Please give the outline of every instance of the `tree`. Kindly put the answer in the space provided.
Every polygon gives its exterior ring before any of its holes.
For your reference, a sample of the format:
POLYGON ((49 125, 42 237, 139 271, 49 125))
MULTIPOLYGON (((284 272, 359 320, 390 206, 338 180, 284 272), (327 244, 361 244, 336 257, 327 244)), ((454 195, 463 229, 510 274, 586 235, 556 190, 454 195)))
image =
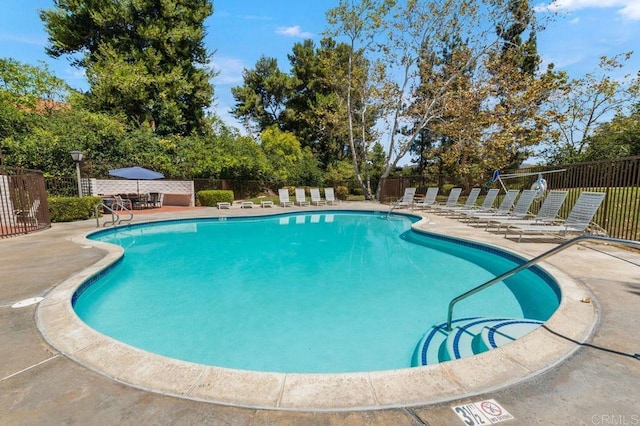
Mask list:
POLYGON ((285 129, 293 132, 301 142, 302 147, 310 147, 317 159, 325 170, 329 165, 342 160, 347 153, 347 126, 344 120, 346 109, 344 100, 339 94, 336 82, 341 80, 341 70, 346 62, 348 46, 336 43, 334 39, 324 38, 317 49, 311 40, 295 44, 289 58, 292 68, 293 89, 284 114, 285 129))
POLYGON ((55 8, 41 11, 40 16, 49 35, 48 54, 53 57, 70 55, 74 65, 85 69, 90 85, 88 103, 94 111, 122 113, 134 124, 148 123, 160 134, 202 134, 208 131, 204 111, 213 101, 213 89, 209 80, 215 74, 206 68, 210 56, 204 45, 204 21, 213 11, 212 0, 115 0, 106 2, 99 0, 55 0, 55 8))
POLYGON ((610 122, 600 125, 589 139, 588 144, 583 157, 584 161, 594 161, 606 159, 612 159, 630 156, 640 155, 640 103, 637 103, 632 112, 628 115, 617 114, 610 122))
POLYGON ((46 64, 35 66, 24 64, 10 58, 0 58, 0 140, 11 135, 15 132, 26 130, 26 122, 33 113, 46 114, 64 107, 63 104, 70 94, 70 90, 64 81, 51 74, 46 64))
POLYGON ((472 70, 474 77, 481 80, 486 72, 484 58, 501 43, 495 31, 497 22, 509 22, 514 13, 510 7, 513 2, 506 0, 489 0, 480 5, 473 0, 417 1, 363 1, 352 7, 347 1, 341 1, 338 7, 329 12, 330 20, 335 35, 341 35, 354 42, 354 47, 365 49, 367 57, 376 57, 376 75, 381 76, 384 84, 378 85, 377 106, 383 110, 387 125, 387 163, 383 178, 389 175, 424 131, 432 127, 445 116, 452 93, 461 93, 456 87, 460 76, 472 70), (445 52, 450 41, 455 39, 463 40, 465 45, 454 61, 434 63, 428 88, 423 87, 420 65, 445 52), (446 65, 447 72, 441 72, 446 65))
POLYGON ((243 74, 243 86, 232 87, 231 91, 236 101, 236 105, 230 113, 243 122, 247 130, 256 133, 261 133, 269 127, 275 124, 281 126, 283 121, 282 115, 291 92, 291 80, 289 76, 279 70, 276 58, 268 58, 263 56, 257 62, 254 70, 244 69, 243 74))
POLYGON ((371 127, 367 125, 368 120, 375 121, 378 115, 367 116, 368 110, 377 115, 378 108, 370 105, 370 100, 376 97, 375 82, 376 74, 371 75, 363 53, 374 44, 375 37, 385 28, 383 20, 390 10, 394 2, 387 0, 363 0, 357 4, 345 0, 341 0, 336 8, 331 9, 327 14, 327 20, 333 28, 327 32, 333 36, 343 35, 348 40, 349 54, 347 59, 346 70, 342 84, 347 110, 348 135, 349 147, 355 176, 358 183, 363 189, 366 199, 372 198, 366 157, 371 141, 368 134, 371 127), (361 167, 365 167, 366 181, 362 178, 361 167), (356 132, 358 127, 362 130, 359 136, 356 132), (356 125, 359 120, 360 126, 356 125), (362 61, 357 60, 362 57, 362 61), (360 49, 359 44, 363 45, 360 49))
POLYGON ((640 94, 640 73, 634 76, 627 75, 622 78, 613 78, 612 73, 623 67, 624 63, 631 57, 632 52, 612 57, 602 57, 597 71, 589 73, 580 78, 569 80, 556 91, 546 113, 548 120, 554 123, 553 136, 543 154, 551 164, 560 164, 583 161, 589 142, 600 125, 613 117, 625 115, 633 106, 640 94))
POLYGON ((302 150, 299 142, 292 133, 284 132, 280 131, 277 126, 271 126, 262 132, 261 137, 261 143, 262 149, 272 169, 273 183, 277 186, 282 186, 290 184, 299 184, 296 180, 299 174, 299 166, 303 156, 302 150))

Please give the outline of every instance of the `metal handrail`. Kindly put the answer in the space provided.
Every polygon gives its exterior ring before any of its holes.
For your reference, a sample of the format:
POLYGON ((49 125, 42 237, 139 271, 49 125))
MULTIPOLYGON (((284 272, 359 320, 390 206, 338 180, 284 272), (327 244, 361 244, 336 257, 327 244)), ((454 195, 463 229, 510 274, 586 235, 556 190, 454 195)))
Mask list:
POLYGON ((527 262, 500 275, 452 299, 449 304, 446 331, 451 331, 452 327, 451 328, 453 309, 454 305, 460 301, 513 275, 538 263, 543 260, 580 242, 586 240, 593 240, 624 245, 640 249, 640 242, 622 239, 598 236, 584 235, 579 236, 561 244, 554 248, 532 259, 527 262))
MULTIPOLYGON (((120 224, 124 221, 130 221, 134 218, 133 213, 122 204, 120 203, 114 203, 110 206, 104 203, 102 203, 96 207, 101 207, 107 210, 111 213, 112 221, 106 221, 103 223, 103 227, 112 224, 115 226, 120 224), (121 219, 119 214, 114 211, 113 206, 117 206, 120 207, 120 211, 125 211, 129 213, 129 218, 121 219)), ((96 211, 97 226, 99 227, 99 216, 96 211)))

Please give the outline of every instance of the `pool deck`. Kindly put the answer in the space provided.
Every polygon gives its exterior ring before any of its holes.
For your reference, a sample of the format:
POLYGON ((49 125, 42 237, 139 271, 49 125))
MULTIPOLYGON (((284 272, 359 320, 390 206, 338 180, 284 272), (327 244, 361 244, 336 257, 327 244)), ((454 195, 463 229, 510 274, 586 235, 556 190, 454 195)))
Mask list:
MULTIPOLYGON (((0 240, 0 417, 2 424, 254 424, 316 424, 445 425, 464 424, 451 407, 493 398, 515 418, 510 424, 640 424, 640 332, 640 253, 602 244, 587 243, 572 247, 545 261, 552 272, 569 275, 577 286, 568 297, 574 300, 544 333, 554 348, 546 351, 559 356, 541 359, 525 345, 519 348, 520 358, 507 351, 503 353, 499 369, 495 369, 495 353, 474 361, 465 360, 448 363, 440 372, 447 383, 456 383, 459 390, 442 388, 441 398, 425 397, 421 403, 420 389, 404 388, 410 403, 380 408, 285 410, 240 407, 182 398, 134 387, 78 363, 73 354, 59 352, 41 333, 43 314, 36 305, 12 309, 11 304, 28 298, 53 294, 73 277, 105 260, 110 254, 102 246, 82 244, 82 236, 96 228, 96 220, 54 225, 51 229, 29 235, 0 240), (572 320, 578 320, 581 329, 574 332, 572 320), (483 384, 479 387, 467 385, 467 380, 483 384)), ((558 243, 531 238, 518 243, 467 225, 457 220, 425 213, 422 229, 493 244, 532 258, 558 243)), ((244 216, 298 211, 313 212, 326 207, 262 208, 242 209, 236 205, 230 209, 201 208, 137 213, 134 222, 159 219, 191 217, 244 216)), ((325 209, 389 209, 379 203, 341 203, 325 209)), ((329 396, 336 391, 328 380, 318 391, 329 396)), ((381 401, 385 398, 378 389, 373 391, 381 401)), ((289 395, 294 402, 302 395, 289 395)), ((395 379, 388 387, 399 383, 395 379)))

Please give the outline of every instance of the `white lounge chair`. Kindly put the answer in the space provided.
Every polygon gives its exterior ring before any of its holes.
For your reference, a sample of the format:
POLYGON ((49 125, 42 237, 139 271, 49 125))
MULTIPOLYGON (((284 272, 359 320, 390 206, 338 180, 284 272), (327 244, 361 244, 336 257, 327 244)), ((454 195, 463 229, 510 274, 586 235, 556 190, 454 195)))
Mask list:
POLYGON ((438 187, 429 187, 426 192, 425 196, 422 201, 415 203, 415 208, 429 208, 436 204, 436 199, 439 189, 438 187))
MULTIPOLYGON (((476 202, 481 191, 481 188, 477 187, 476 188, 472 188, 464 204, 461 205, 457 204, 453 206, 445 206, 442 208, 440 210, 448 214, 454 214, 459 211, 466 210, 471 210, 476 209, 481 207, 476 206, 476 202)), ((494 195, 488 195, 489 197, 493 197, 494 200, 498 190, 495 190, 496 194, 494 195)), ((490 202, 493 203, 493 201, 490 202)))
POLYGON ((473 213, 484 212, 488 212, 492 211, 493 205, 499 193, 499 189, 493 189, 489 190, 480 206, 475 206, 475 203, 469 207, 466 207, 466 202, 464 207, 456 207, 447 209, 447 212, 453 213, 454 216, 463 216, 467 214, 473 213))
POLYGON ((410 188, 406 188, 402 197, 394 203, 395 208, 396 207, 413 207, 414 205, 414 201, 415 193, 417 188, 413 187, 408 187, 410 188))
POLYGON ((519 236, 518 241, 520 241, 524 233, 545 234, 556 234, 563 236, 569 233, 584 233, 587 229, 605 197, 606 193, 602 192, 582 192, 570 212, 566 220, 561 224, 556 225, 542 224, 509 224, 505 232, 505 239, 510 231, 519 232, 519 236))
POLYGON ((564 201, 569 191, 563 191, 555 190, 549 192, 538 212, 532 219, 519 219, 511 217, 493 218, 487 222, 487 231, 490 226, 494 225, 498 226, 497 231, 499 232, 501 227, 504 225, 514 225, 547 224, 551 224, 558 219, 557 215, 564 202, 564 201))
POLYGON ((295 204, 301 206, 309 205, 309 203, 306 199, 305 191, 304 188, 296 188, 295 191, 295 204))
POLYGON ((15 216, 21 221, 25 223, 31 223, 37 226, 38 224, 38 210, 41 203, 40 198, 33 201, 31 206, 28 210, 18 209, 14 211, 15 216))
MULTIPOLYGON (((493 211, 471 213, 467 214, 467 218, 468 222, 476 221, 476 223, 485 222, 498 216, 509 216, 513 214, 512 207, 513 207, 515 211, 514 203, 520 192, 519 190, 508 190, 497 210, 493 211)), ((519 198, 522 198, 522 202, 518 208, 518 214, 522 217, 526 214, 532 202, 536 192, 531 190, 526 190, 527 192, 519 198)))
POLYGON ((449 195, 444 205, 435 204, 432 208, 441 211, 445 211, 452 208, 458 207, 458 200, 463 188, 455 187, 450 190, 449 195))
POLYGON ((280 204, 281 207, 288 207, 293 206, 293 203, 290 201, 289 196, 289 192, 287 188, 281 188, 277 190, 279 191, 278 192, 280 204))
POLYGON ((311 200, 311 204, 314 204, 318 206, 322 204, 326 204, 326 200, 322 199, 320 193, 319 188, 311 188, 310 190, 311 200))
POLYGON ((338 202, 335 198, 334 189, 333 187, 329 187, 324 189, 325 199, 327 204, 335 205, 338 202))
POLYGON ((514 219, 525 219, 529 214, 529 209, 536 195, 537 191, 528 189, 530 190, 523 190, 515 205, 512 210, 509 211, 505 214, 493 214, 489 213, 485 214, 482 213, 471 215, 469 221, 474 220, 479 224, 481 222, 489 222, 499 216, 514 219))

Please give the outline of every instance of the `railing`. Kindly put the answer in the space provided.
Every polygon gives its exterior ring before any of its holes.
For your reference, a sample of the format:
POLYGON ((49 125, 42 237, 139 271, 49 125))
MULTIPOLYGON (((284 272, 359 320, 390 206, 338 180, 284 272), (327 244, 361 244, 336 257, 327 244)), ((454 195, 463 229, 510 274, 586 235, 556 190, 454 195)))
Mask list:
POLYGON ((543 260, 580 242, 587 240, 592 240, 623 245, 640 249, 640 242, 628 240, 606 237, 585 235, 571 239, 515 268, 508 271, 452 299, 449 304, 446 331, 451 331, 452 318, 454 305, 460 301, 485 289, 507 278, 538 263, 543 260))
MULTIPOLYGON (((97 209, 101 207, 106 210, 110 212, 111 216, 111 220, 103 222, 103 227, 106 227, 108 225, 112 225, 114 226, 119 225, 123 222, 129 222, 133 220, 133 213, 128 209, 121 203, 115 203, 108 205, 104 203, 97 206, 97 209), (119 214, 114 210, 114 206, 118 207, 120 211, 125 211, 129 214, 129 218, 121 219, 119 214)), ((99 228, 99 215, 96 210, 96 219, 97 225, 99 228)))
POLYGON ((25 234, 51 227, 50 217, 44 178, 40 171, 0 166, 0 238, 25 234))

